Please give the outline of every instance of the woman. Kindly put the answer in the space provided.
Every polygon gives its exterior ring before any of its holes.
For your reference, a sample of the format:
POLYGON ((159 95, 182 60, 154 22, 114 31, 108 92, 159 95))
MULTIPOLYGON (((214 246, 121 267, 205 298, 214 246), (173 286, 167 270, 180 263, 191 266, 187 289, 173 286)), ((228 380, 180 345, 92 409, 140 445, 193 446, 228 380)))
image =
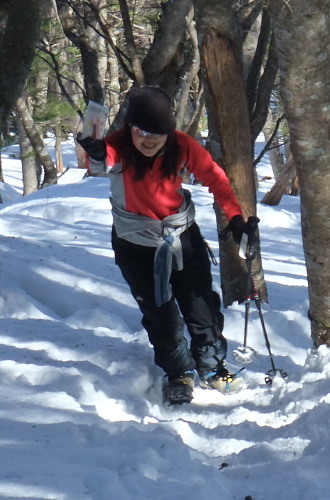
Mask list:
POLYGON ((132 87, 128 97, 128 107, 124 129, 112 133, 101 140, 77 137, 78 141, 89 155, 90 169, 94 175, 100 174, 105 164, 111 180, 111 199, 113 218, 112 243, 116 261, 136 300, 143 315, 142 323, 147 332, 155 354, 155 363, 163 369, 168 376, 167 395, 171 403, 189 402, 193 399, 194 375, 197 370, 201 386, 221 391, 238 390, 242 384, 242 380, 229 373, 225 366, 227 343, 222 333, 224 316, 220 313, 220 298, 212 289, 212 280, 208 252, 198 226, 195 221, 195 212, 189 191, 183 189, 181 174, 185 167, 214 194, 215 199, 226 215, 235 240, 239 242, 245 226, 240 206, 224 172, 212 159, 209 153, 191 137, 176 130, 169 95, 159 87, 132 87), (184 335, 184 323, 192 339, 189 347, 184 335))

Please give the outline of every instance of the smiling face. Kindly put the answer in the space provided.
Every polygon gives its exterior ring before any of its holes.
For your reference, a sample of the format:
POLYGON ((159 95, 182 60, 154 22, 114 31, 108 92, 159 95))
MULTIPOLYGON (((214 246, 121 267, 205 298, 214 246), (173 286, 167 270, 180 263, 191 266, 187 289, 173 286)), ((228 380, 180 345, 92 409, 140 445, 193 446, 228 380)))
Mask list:
POLYGON ((166 134, 153 134, 145 131, 135 126, 131 126, 131 134, 133 143, 136 149, 146 157, 152 157, 159 153, 164 146, 166 142, 168 135, 166 134))

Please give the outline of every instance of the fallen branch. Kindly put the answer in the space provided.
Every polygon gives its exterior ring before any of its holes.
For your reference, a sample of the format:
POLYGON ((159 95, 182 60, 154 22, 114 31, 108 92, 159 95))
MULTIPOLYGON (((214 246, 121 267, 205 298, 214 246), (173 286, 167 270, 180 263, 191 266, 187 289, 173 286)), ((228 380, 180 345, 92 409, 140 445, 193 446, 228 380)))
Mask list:
POLYGON ((296 176, 296 169, 294 161, 292 155, 291 155, 287 163, 283 166, 273 187, 269 190, 261 201, 261 203, 267 205, 274 206, 279 204, 283 195, 286 191, 288 186, 296 176))

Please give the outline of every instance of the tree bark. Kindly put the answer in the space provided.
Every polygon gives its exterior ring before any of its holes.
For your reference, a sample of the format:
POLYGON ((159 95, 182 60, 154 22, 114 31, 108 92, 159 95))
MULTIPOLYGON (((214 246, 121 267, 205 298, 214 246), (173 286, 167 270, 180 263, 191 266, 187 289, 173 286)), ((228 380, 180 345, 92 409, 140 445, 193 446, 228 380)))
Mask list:
POLYGON ((325 344, 330 346, 330 208, 329 200, 330 184, 330 143, 329 139, 330 119, 330 77, 329 54, 330 4, 319 0, 292 0, 288 3, 281 0, 270 0, 271 11, 278 53, 281 82, 281 91, 290 133, 292 154, 296 164, 300 187, 301 202, 302 235, 306 264, 310 307, 309 314, 311 321, 311 334, 315 345, 325 344))

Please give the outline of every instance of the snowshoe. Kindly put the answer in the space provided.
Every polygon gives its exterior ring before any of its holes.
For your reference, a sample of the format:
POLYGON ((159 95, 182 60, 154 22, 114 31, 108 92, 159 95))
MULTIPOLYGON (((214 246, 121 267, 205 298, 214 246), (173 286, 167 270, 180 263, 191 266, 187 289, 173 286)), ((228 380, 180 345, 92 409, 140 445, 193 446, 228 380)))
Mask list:
POLYGON ((200 384, 201 388, 206 389, 213 389, 225 394, 238 392, 242 389, 246 387, 245 381, 241 378, 237 376, 239 372, 235 374, 232 373, 227 370, 223 364, 216 372, 209 374, 204 378, 200 378, 200 384))
POLYGON ((178 375, 168 375, 168 383, 164 387, 164 400, 171 404, 175 404, 190 403, 193 398, 194 384, 194 371, 188 371, 178 375))

